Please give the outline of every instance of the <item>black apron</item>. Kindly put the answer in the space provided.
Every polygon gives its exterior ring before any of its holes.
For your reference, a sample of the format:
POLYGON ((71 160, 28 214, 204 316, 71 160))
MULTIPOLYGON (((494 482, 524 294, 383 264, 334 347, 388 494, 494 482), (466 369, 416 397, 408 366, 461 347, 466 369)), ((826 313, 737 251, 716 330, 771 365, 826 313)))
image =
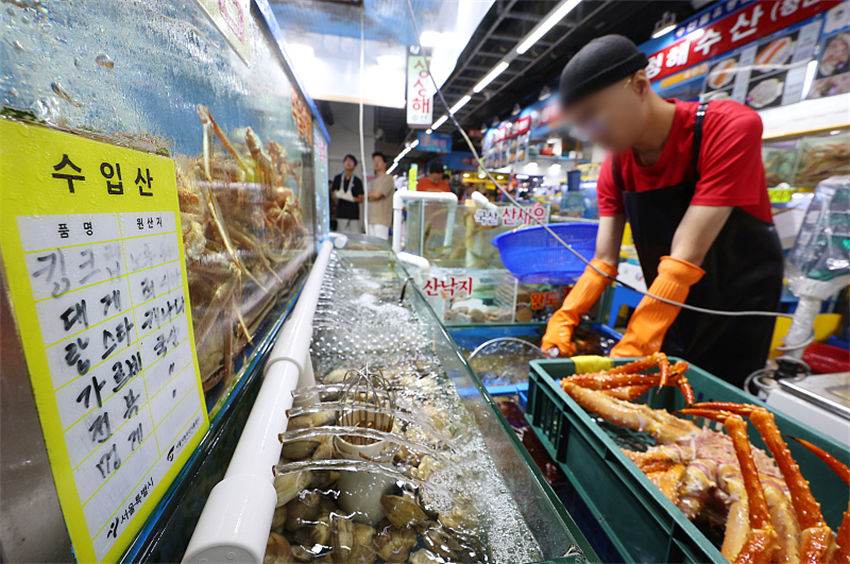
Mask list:
MULTIPOLYGON (((733 311, 750 310, 777 311, 782 287, 783 255, 774 224, 763 221, 736 207, 732 212, 707 254, 702 265, 707 274, 692 287, 685 303, 705 308, 733 311)), ((744 380, 752 371, 765 367, 773 332, 774 318, 758 316, 735 317, 719 316, 682 309, 663 340, 662 351, 682 358, 735 385, 742 386, 744 380)), ((701 104, 697 110, 693 139, 693 177, 677 185, 639 192, 627 192, 614 158, 612 162, 614 179, 623 193, 626 213, 647 285, 651 285, 657 275, 657 267, 661 257, 670 254, 673 236, 691 201, 699 175, 698 166, 703 120, 709 104, 701 104)))

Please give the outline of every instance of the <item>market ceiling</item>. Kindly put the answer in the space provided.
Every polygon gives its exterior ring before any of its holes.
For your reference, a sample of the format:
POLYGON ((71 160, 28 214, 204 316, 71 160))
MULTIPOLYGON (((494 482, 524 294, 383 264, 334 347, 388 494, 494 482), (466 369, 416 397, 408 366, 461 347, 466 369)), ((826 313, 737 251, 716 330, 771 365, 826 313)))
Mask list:
MULTIPOLYGON (((510 59, 509 66, 455 113, 459 121, 466 129, 478 129, 495 121, 508 118, 517 107, 523 107, 537 100, 544 88, 554 89, 565 62, 592 38, 611 33, 623 34, 639 44, 650 38, 656 23, 665 12, 673 12, 679 22, 711 3, 704 0, 681 0, 640 2, 632 0, 581 0, 553 27, 526 50, 518 48, 526 37, 560 4, 559 0, 496 0, 475 31, 458 59, 458 63, 443 86, 443 91, 449 104, 455 104, 471 91, 501 61, 510 59)), ((386 132, 394 130, 394 125, 388 122, 375 124, 386 132)), ((445 113, 439 102, 435 101, 434 119, 445 113)), ((450 133, 454 127, 445 123, 437 130, 450 133)), ((424 155, 413 151, 407 157, 415 159, 424 155)), ((462 142, 460 136, 455 133, 455 142, 458 149, 462 142)), ((387 117, 394 120, 400 116, 393 112, 387 117)))

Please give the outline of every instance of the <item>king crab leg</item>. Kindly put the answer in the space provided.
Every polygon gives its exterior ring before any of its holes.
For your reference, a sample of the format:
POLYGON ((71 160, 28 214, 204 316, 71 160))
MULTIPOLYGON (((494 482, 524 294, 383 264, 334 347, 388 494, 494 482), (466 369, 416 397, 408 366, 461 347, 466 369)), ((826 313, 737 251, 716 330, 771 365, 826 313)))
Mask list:
MULTIPOLYGON (((844 512, 842 522, 837 531, 836 540, 838 546, 832 556, 832 561, 844 563, 850 562, 850 502, 848 502, 848 509, 844 512)), ((801 444, 817 456, 833 470, 842 480, 848 486, 850 486, 850 469, 836 458, 822 449, 802 439, 794 438, 794 440, 801 444)))
MULTIPOLYGON (((746 429, 747 425, 740 415, 732 413, 703 408, 682 410, 682 413, 700 416, 722 422, 731 439, 740 467, 747 498, 746 502, 749 516, 748 530, 743 548, 736 554, 723 553, 725 556, 736 563, 769 563, 779 548, 777 540, 778 536, 772 524, 769 509, 752 454, 751 447, 746 429)), ((733 525, 727 523, 727 535, 736 534, 733 525)), ((735 515, 735 509, 730 507, 730 515, 735 515)), ((744 503, 739 499, 736 504, 744 503)))
POLYGON ((706 413, 717 413, 718 410, 748 417, 758 431, 772 455, 788 487, 801 532, 800 559, 804 562, 829 562, 835 545, 833 532, 824 520, 819 504, 811 493, 808 482, 802 475, 799 468, 775 423, 773 414, 761 407, 729 402, 706 402, 694 405, 694 409, 688 409, 681 411, 686 414, 707 416, 706 413))

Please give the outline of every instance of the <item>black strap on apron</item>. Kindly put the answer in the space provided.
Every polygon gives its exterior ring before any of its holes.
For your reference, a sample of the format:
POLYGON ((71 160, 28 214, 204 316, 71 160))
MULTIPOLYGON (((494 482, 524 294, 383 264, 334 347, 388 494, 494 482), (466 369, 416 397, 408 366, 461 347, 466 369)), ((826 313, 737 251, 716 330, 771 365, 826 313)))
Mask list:
MULTIPOLYGON (((685 303, 699 307, 731 311, 740 310, 777 311, 781 291, 783 257, 778 237, 772 223, 765 222, 736 207, 713 243, 702 265, 707 274, 692 288, 685 303)), ((749 373, 764 366, 772 337, 774 319, 765 317, 725 317, 682 309, 666 336, 661 350, 669 354, 682 357, 696 365, 730 382, 740 386, 749 373)), ((708 110, 708 103, 702 103, 697 109, 693 135, 693 173, 679 184, 639 192, 627 190, 615 158, 612 159, 612 170, 615 182, 622 192, 626 213, 647 285, 651 285, 657 275, 657 267, 661 257, 670 254, 673 237, 689 206, 700 176, 699 165, 704 120, 708 110)))

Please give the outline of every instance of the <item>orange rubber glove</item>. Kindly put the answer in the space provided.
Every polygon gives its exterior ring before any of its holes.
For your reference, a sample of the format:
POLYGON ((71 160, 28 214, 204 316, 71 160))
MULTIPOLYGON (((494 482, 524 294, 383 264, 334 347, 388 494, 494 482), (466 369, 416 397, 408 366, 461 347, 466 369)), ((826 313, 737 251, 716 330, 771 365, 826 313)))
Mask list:
MULTIPOLYGON (((642 357, 660 351, 665 334, 682 308, 644 296, 630 319, 625 337, 610 351, 610 357, 642 357)), ((657 276, 647 292, 651 294, 681 303, 685 301, 689 293, 690 287, 697 283, 705 273, 703 269, 689 262, 664 255, 659 263, 657 276)))
MULTIPOLYGON (((580 322, 580 318, 595 304, 611 280, 600 274, 592 268, 588 266, 571 291, 566 297, 560 309, 550 318, 541 345, 545 352, 556 347, 562 355, 568 356, 574 353, 576 346, 571 342, 574 329, 580 322)), ((612 277, 617 277, 617 269, 599 259, 593 259, 590 264, 612 277)))

